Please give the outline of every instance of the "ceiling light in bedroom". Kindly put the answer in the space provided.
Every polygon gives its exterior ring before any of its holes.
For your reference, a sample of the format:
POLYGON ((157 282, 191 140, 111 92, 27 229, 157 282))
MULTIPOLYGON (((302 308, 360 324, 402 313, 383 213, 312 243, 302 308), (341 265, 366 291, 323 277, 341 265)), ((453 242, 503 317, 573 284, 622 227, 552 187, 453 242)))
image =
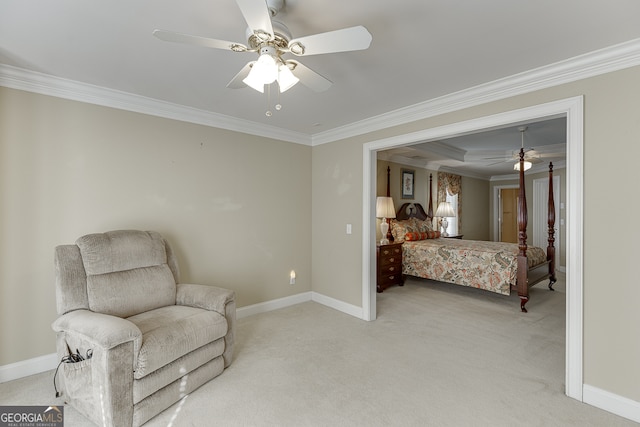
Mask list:
POLYGON ((246 84, 259 92, 264 93, 264 85, 274 82, 278 76, 278 65, 274 54, 275 52, 275 48, 269 46, 261 49, 260 56, 258 60, 254 62, 247 77, 242 81, 246 84))
POLYGON ((284 63, 280 63, 278 67, 278 75, 277 79, 280 91, 282 93, 292 87, 300 81, 292 72, 288 65, 284 63))
MULTIPOLYGON (((267 85, 267 106, 271 105, 271 84, 277 80, 278 86, 278 100, 279 94, 285 92, 300 81, 292 72, 292 65, 282 60, 274 47, 269 45, 260 48, 260 56, 258 60, 251 63, 251 67, 247 77, 243 79, 243 83, 257 91, 264 93, 267 85)), ((272 111, 267 108, 266 117, 272 117, 272 111)), ((275 109, 279 111, 282 107, 279 102, 275 105, 275 109)))
MULTIPOLYGON (((523 161, 523 165, 524 171, 525 171, 529 170, 532 166, 532 163, 528 161, 524 160, 526 161, 523 161)), ((514 170, 519 171, 520 171, 520 161, 519 161, 514 164, 514 170)))
POLYGON ((441 225, 443 229, 441 236, 448 237, 447 229, 448 225, 447 217, 455 217, 455 213, 450 203, 448 202, 440 202, 437 208, 435 215, 437 217, 441 217, 441 225))
POLYGON ((245 84, 258 91, 264 94, 264 86, 272 83, 277 80, 281 94, 296 84, 299 80, 292 72, 289 66, 277 55, 274 47, 270 46, 263 46, 260 51, 260 56, 258 60, 253 62, 249 73, 243 81, 245 84))
POLYGON ((396 217, 394 204, 392 197, 387 197, 381 196, 377 197, 376 204, 376 217, 383 219, 380 225, 381 235, 382 237, 379 243, 383 245, 390 243, 388 236, 389 232, 389 219, 396 217))
MULTIPOLYGON (((524 133, 527 129, 527 128, 528 127, 524 126, 518 129, 521 133, 521 153, 524 153, 524 133)), ((523 170, 525 171, 529 170, 532 166, 532 163, 526 160, 525 160, 521 163, 523 163, 523 170)), ((520 160, 518 160, 514 165, 514 170, 519 171, 520 171, 520 160)), ((523 154, 522 158, 524 158, 524 154, 523 154)))

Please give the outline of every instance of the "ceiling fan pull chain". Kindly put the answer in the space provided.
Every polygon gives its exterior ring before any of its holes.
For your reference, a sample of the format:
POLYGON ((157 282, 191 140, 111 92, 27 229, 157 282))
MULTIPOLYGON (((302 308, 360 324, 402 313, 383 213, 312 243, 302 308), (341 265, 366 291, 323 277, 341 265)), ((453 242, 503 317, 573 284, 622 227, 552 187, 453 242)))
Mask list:
POLYGON ((279 111, 282 109, 282 105, 280 103, 280 99, 281 91, 279 86, 278 84, 278 89, 277 102, 275 106, 275 108, 278 112, 279 111))
POLYGON ((271 84, 268 84, 267 87, 267 108, 266 113, 265 113, 267 117, 271 117, 272 116, 272 112, 270 109, 270 100, 271 84))

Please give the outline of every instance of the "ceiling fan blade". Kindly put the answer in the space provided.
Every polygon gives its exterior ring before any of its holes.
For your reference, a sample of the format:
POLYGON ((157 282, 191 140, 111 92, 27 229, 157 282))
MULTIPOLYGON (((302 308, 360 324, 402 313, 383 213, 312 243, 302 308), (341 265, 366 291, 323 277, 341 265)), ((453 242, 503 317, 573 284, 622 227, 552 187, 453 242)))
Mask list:
POLYGON ((243 81, 249 73, 251 68, 255 61, 251 61, 244 66, 234 77, 227 85, 226 88, 236 89, 248 87, 243 81))
POLYGON ((271 20, 271 14, 265 0, 236 0, 237 3, 250 29, 263 41, 272 40, 274 33, 271 20), (266 40, 262 38, 266 36, 266 40))
POLYGON ((366 28, 362 26, 357 26, 348 28, 297 38, 290 41, 288 47, 291 52, 298 56, 304 56, 367 49, 370 45, 372 37, 366 28))
POLYGON ((295 60, 289 60, 285 63, 291 68, 293 73, 300 81, 303 84, 316 92, 322 92, 327 90, 332 84, 332 82, 314 71, 295 60))
POLYGON ((566 143, 559 143, 561 144, 556 144, 540 146, 530 149, 535 155, 542 156, 546 155, 557 156, 561 156, 566 154, 566 143))
POLYGON ((508 160, 503 160, 491 163, 486 165, 488 167, 494 166, 499 164, 506 163, 510 161, 510 159, 506 159, 508 160))
POLYGON ((532 164, 536 164, 543 163, 543 159, 542 159, 538 157, 526 157, 525 155, 525 160, 531 162, 532 164))
POLYGON ((158 29, 157 29, 152 32, 154 36, 164 41, 174 42, 219 49, 238 51, 248 51, 248 49, 245 45, 238 43, 227 41, 208 38, 158 29))

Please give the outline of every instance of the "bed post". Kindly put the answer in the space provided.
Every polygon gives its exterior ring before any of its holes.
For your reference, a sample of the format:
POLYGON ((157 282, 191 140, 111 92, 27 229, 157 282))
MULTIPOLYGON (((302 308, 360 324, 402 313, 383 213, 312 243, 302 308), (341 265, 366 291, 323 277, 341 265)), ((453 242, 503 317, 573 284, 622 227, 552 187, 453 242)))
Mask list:
POLYGON ((555 249, 554 245, 555 239, 555 208, 553 188, 553 165, 551 161, 549 164, 549 187, 548 192, 549 196, 548 201, 548 236, 547 259, 549 266, 549 283, 548 288, 553 291, 553 285, 556 281, 555 270, 555 249))
MULTIPOLYGON (((390 218, 386 218, 387 223, 388 225, 388 229, 386 238, 391 242, 394 242, 394 238, 392 233, 391 230, 390 218)), ((387 182, 386 195, 387 197, 391 197, 390 192, 390 166, 388 166, 387 171, 387 182)))
POLYGON ((518 292, 521 302, 521 311, 527 313, 525 306, 529 299, 528 280, 527 281, 528 265, 526 253, 527 251, 527 236, 526 231, 528 220, 525 186, 524 169, 524 150, 522 147, 520 151, 519 185, 518 210, 519 244, 519 250, 517 258, 517 284, 518 292))
POLYGON ((432 193, 432 173, 430 173, 429 180, 428 202, 428 206, 427 215, 430 221, 431 220, 433 219, 433 214, 432 193))

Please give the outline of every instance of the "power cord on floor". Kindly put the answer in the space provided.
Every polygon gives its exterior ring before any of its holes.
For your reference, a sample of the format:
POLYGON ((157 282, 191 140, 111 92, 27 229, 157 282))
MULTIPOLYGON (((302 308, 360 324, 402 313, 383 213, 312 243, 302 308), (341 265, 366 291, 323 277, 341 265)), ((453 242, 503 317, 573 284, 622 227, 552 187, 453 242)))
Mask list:
POLYGON ((59 368, 62 363, 77 363, 92 358, 93 353, 92 349, 88 349, 84 358, 78 349, 76 349, 76 353, 72 353, 68 355, 63 356, 56 369, 54 374, 53 381, 55 393, 56 398, 60 397, 62 393, 57 390, 56 379, 59 368))

